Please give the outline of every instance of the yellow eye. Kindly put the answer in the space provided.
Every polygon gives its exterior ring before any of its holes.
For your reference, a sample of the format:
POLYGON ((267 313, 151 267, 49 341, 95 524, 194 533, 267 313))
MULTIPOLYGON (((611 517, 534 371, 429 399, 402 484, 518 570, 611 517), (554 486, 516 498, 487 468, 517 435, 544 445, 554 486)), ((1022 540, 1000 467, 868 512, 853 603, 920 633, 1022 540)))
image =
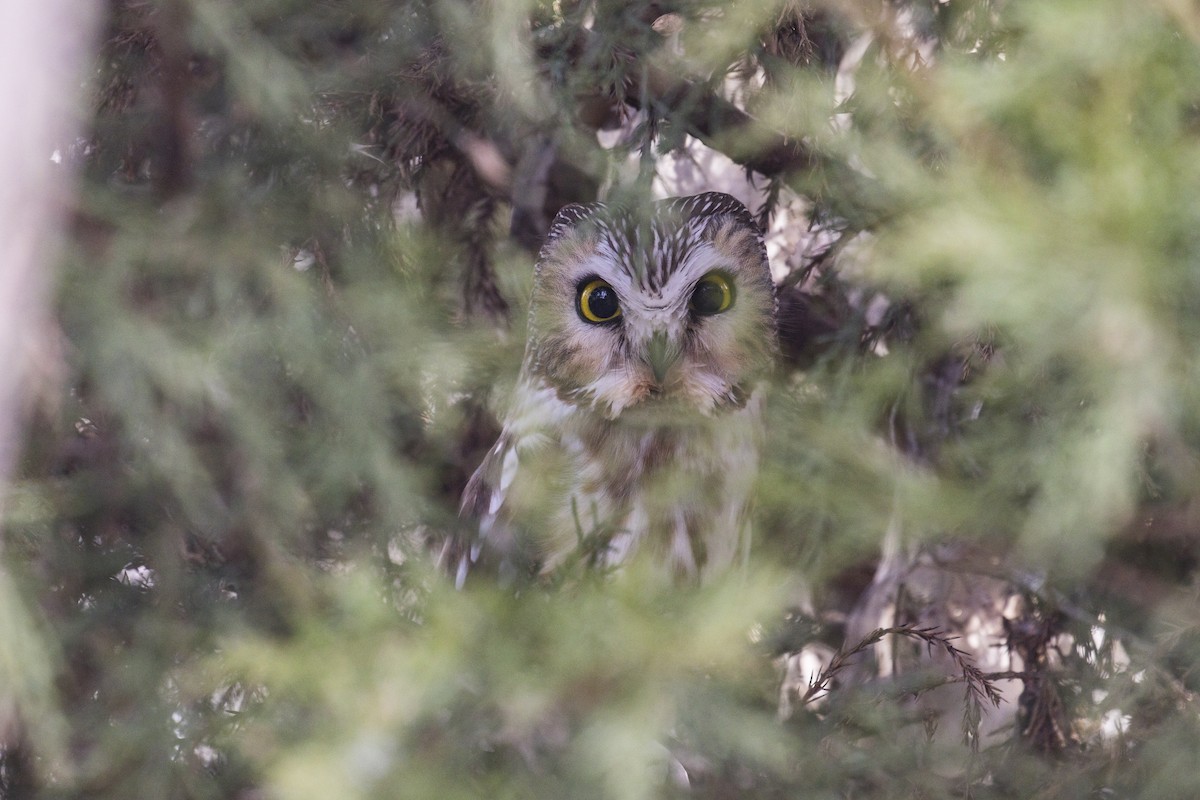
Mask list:
POLYGON ((610 322, 620 316, 621 312, 619 300, 615 291, 608 283, 600 279, 593 279, 583 284, 579 290, 578 303, 578 311, 582 319, 590 323, 596 324, 610 322))
POLYGON ((689 305, 693 312, 700 315, 711 315, 721 313, 729 309, 733 305, 734 297, 734 292, 731 280, 723 274, 718 272, 713 272, 700 279, 693 290, 690 300, 689 305))

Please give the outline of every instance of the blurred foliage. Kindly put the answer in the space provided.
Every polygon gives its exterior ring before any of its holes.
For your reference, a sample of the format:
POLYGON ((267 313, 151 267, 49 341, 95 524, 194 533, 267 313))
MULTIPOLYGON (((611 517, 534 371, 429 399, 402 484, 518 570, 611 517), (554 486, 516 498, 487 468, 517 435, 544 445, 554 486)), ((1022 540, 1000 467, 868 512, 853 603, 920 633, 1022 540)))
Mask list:
POLYGON ((1200 9, 1181 0, 892 0, 619 3, 112 0, 92 79, 87 136, 57 150, 82 175, 58 282, 53 380, 36 385, 23 456, 9 487, 3 531, 13 584, 0 584, 0 674, 18 705, 0 746, 0 797, 523 797, 1183 798, 1200 796, 1197 568, 1200 556, 1200 9), (773 395, 752 563, 703 587, 677 587, 640 562, 603 575, 571 563, 543 584, 515 587, 479 573, 459 592, 434 564, 440 543, 471 524, 456 517, 458 492, 488 446, 519 364, 532 254, 556 209, 567 202, 647 192, 664 163, 701 141, 754 174, 762 219, 795 227, 779 262, 784 360, 773 395), (958 608, 936 592, 924 600, 950 617, 992 617, 1003 633, 974 651, 1011 654, 1012 670, 982 671, 943 627, 918 627, 895 600, 895 653, 912 644, 918 669, 889 676, 866 658, 879 642, 854 629, 888 569, 922 560, 968 584, 1000 586, 1001 608, 958 608), (826 653, 820 689, 781 703, 781 669, 804 653, 826 653), (981 728, 992 685, 1012 681, 1008 726, 981 728), (917 701, 949 683, 955 699, 940 719, 917 701), (805 207, 806 219, 780 215, 787 202, 805 207))

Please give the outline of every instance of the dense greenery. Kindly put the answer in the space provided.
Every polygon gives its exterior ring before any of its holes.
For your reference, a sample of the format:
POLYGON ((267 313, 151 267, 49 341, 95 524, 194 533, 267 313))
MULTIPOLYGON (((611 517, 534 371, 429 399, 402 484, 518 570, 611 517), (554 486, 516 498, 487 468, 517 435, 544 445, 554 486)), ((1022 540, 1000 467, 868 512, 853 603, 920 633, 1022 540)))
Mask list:
POLYGON ((1200 605, 1200 9, 1179 0, 888 0, 621 3, 111 0, 91 79, 87 137, 60 151, 81 176, 57 283, 53 380, 38 383, 5 507, 0 636, 23 643, 0 752, 0 796, 116 798, 659 797, 1200 797, 1200 605), (532 256, 556 209, 569 201, 648 194, 671 166, 709 148, 732 160, 721 180, 754 183, 755 212, 773 231, 784 356, 770 400, 770 428, 751 563, 703 586, 679 586, 642 560, 603 575, 579 560, 520 586, 477 571, 459 592, 437 560, 443 544, 470 534, 456 513, 460 489, 490 443, 519 365, 532 256))

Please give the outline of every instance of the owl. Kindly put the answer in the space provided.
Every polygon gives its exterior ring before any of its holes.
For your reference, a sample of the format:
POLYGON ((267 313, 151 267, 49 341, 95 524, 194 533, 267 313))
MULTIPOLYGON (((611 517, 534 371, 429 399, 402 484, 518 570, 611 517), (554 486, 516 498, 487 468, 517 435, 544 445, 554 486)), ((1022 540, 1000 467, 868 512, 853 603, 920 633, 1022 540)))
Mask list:
POLYGON ((534 574, 551 570, 574 554, 601 566, 616 566, 640 551, 649 553, 681 579, 698 579, 731 565, 749 547, 749 506, 762 438, 763 390, 776 355, 775 294, 761 233, 745 206, 727 194, 711 192, 635 208, 610 207, 600 203, 566 205, 555 217, 535 267, 525 358, 502 433, 464 489, 462 514, 478 520, 478 539, 457 556, 457 582, 483 551, 492 550, 508 568, 534 574))

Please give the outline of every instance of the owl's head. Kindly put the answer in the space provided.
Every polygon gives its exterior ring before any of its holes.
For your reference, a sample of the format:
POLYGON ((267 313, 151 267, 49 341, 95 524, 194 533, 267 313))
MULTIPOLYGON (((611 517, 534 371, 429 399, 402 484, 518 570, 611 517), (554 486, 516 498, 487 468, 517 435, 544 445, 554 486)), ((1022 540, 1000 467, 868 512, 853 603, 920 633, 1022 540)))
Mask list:
POLYGON ((664 200, 642 209, 611 208, 603 204, 571 205, 559 211, 539 257, 532 295, 527 370, 552 386, 563 400, 614 418, 641 408, 685 407, 707 415, 743 405, 754 383, 767 372, 775 355, 774 291, 761 234, 745 206, 729 195, 714 192, 664 200))

